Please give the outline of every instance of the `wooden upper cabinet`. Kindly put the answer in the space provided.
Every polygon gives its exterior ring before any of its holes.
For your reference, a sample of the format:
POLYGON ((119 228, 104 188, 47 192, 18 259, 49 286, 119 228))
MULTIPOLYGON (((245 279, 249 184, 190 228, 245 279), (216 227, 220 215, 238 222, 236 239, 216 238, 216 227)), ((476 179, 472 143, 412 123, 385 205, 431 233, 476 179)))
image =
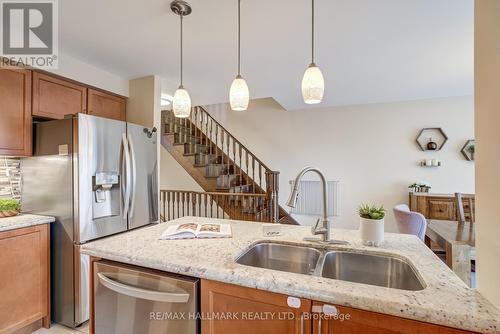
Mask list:
POLYGON ((87 93, 87 87, 41 73, 33 72, 33 110, 32 115, 51 119, 63 119, 64 115, 82 113, 86 113, 87 93))
POLYGON ((126 102, 125 98, 110 94, 100 91, 89 88, 88 91, 88 114, 96 116, 106 117, 107 118, 125 121, 126 119, 125 115, 126 111, 126 102))
POLYGON ((31 97, 31 71, 23 69, 8 68, 1 68, 0 74, 0 155, 23 156, 27 156, 31 155, 32 149, 32 138, 31 97))
POLYGON ((264 333, 283 334, 311 334, 311 323, 306 316, 310 311, 311 303, 308 299, 294 298, 298 303, 296 308, 288 306, 288 296, 245 287, 205 280, 202 280, 201 289, 201 314, 218 316, 220 319, 202 320, 201 332, 205 334, 225 334, 229 333, 246 334, 264 333))

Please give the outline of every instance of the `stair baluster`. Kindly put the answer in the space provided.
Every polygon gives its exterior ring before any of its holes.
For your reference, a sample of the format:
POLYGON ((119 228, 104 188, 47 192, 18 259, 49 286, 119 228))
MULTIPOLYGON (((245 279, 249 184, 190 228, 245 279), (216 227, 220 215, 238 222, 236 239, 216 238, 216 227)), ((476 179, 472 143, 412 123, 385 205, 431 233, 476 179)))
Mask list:
POLYGON ((278 222, 280 218, 288 218, 287 223, 295 223, 284 210, 279 207, 277 197, 277 180, 270 176, 273 172, 233 136, 202 107, 193 107, 190 118, 180 119, 175 118, 171 112, 164 112, 162 118, 164 122, 162 143, 174 157, 197 181, 207 193, 205 195, 182 192, 162 195, 161 200, 165 203, 161 206, 163 213, 162 219, 167 219, 187 214, 211 216, 209 210, 213 207, 212 213, 220 217, 226 217, 242 219, 278 222), (170 213, 170 206, 174 212, 174 205, 178 206, 176 214, 170 213), (175 139, 172 143, 167 141, 169 134, 175 139), (184 147, 184 152, 180 154, 176 153, 180 147, 184 147), (256 196, 239 197, 234 194, 249 195, 260 195, 256 196), (221 195, 221 191, 232 193, 227 196, 221 195), (193 160, 191 167, 185 163, 193 160), (208 195, 213 190, 219 192, 208 195))
MULTIPOLYGON (((243 186, 243 180, 242 166, 242 147, 240 146, 238 146, 239 156, 239 161, 240 171, 239 175, 240 183, 239 181, 240 187, 238 192, 243 192, 242 188, 243 186)), ((236 160, 236 156, 234 160, 235 162, 236 160)), ((246 185, 246 182, 245 183, 246 185)))

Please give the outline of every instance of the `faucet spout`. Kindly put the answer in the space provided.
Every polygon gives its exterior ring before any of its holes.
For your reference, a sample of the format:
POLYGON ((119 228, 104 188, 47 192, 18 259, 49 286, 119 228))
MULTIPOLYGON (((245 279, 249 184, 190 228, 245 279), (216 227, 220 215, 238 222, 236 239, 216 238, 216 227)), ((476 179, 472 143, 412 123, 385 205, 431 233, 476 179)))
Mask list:
MULTIPOLYGON (((326 177, 323 172, 319 169, 311 166, 307 166, 300 171, 295 179, 293 186, 292 192, 291 192, 287 202, 287 205, 293 208, 296 204, 299 195, 300 187, 300 182, 304 175, 309 172, 313 172, 317 174, 320 178, 322 186, 322 217, 318 221, 315 226, 312 227, 311 231, 313 235, 322 235, 320 242, 334 244, 348 244, 347 242, 338 240, 330 240, 330 223, 328 219, 328 200, 327 181, 326 177)), ((307 241, 319 241, 316 239, 306 238, 307 241)))
POLYGON ((328 241, 330 233, 330 223, 329 225, 327 206, 328 202, 327 181, 326 177, 322 171, 316 168, 311 166, 307 166, 302 169, 299 173, 295 179, 292 191, 287 201, 287 205, 291 207, 295 207, 298 198, 300 187, 300 182, 304 175, 309 172, 314 172, 320 177, 322 185, 322 202, 323 206, 321 222, 321 228, 318 227, 318 223, 314 229, 313 227, 313 235, 321 234, 324 242, 328 241))

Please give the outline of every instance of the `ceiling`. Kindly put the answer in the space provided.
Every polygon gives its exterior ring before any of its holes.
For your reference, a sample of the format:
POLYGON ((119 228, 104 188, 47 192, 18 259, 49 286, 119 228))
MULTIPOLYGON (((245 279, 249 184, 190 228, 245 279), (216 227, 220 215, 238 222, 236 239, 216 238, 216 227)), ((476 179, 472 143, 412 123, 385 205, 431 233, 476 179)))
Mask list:
MULTIPOLYGON (((316 62, 323 72, 326 87, 324 100, 320 107, 408 100, 438 97, 469 95, 473 93, 473 0, 316 0, 316 62)), ((60 48, 62 52, 127 79, 156 74, 164 79, 164 92, 172 94, 178 84, 179 68, 179 20, 169 9, 169 0, 96 0, 74 1, 59 1, 60 13, 60 48)), ((310 0, 242 0, 242 74, 247 80, 252 98, 273 97, 288 110, 310 108, 302 102, 300 88, 301 78, 310 60, 310 0)), ((227 102, 230 85, 236 73, 236 0, 189 0, 194 12, 185 19, 184 81, 195 105, 227 102)))

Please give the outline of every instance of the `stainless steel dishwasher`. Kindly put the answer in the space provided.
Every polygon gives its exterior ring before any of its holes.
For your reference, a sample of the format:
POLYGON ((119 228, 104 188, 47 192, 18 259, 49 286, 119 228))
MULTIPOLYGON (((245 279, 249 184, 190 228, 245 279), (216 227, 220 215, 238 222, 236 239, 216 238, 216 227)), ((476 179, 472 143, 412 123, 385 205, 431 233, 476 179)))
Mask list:
POLYGON ((199 333, 199 320, 197 320, 199 279, 172 274, 168 274, 143 268, 106 261, 94 262, 94 276, 95 334, 154 334, 158 333, 167 334, 192 334, 199 333))

